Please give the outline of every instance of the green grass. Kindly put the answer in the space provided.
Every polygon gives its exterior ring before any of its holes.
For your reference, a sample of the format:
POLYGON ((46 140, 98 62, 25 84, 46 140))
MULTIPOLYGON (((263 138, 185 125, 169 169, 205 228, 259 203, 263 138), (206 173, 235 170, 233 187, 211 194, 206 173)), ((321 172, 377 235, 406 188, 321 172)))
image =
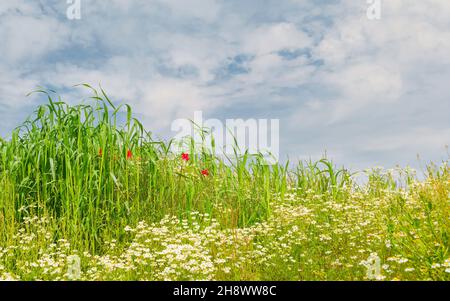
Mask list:
POLYGON ((450 226, 450 169, 445 161, 439 166, 429 165, 424 180, 419 181, 414 173, 407 169, 398 169, 399 175, 394 177, 389 171, 377 170, 367 171, 368 184, 358 185, 346 169, 337 167, 326 158, 317 162, 300 162, 292 169, 289 164, 266 166, 262 155, 245 154, 223 159, 214 155, 214 145, 197 149, 191 140, 187 141, 190 157, 188 162, 170 151, 171 142, 156 141, 133 116, 129 106, 114 106, 103 90, 97 91, 86 85, 94 94, 85 104, 70 106, 50 92, 36 91, 48 98, 47 104, 39 107, 33 115, 6 140, 0 138, 0 278, 30 280, 68 280, 68 256, 76 255, 81 258, 81 280, 165 280, 368 280, 365 262, 374 253, 380 260, 379 280, 450 280, 449 230, 450 226), (209 169, 208 177, 201 174, 202 169, 209 169))

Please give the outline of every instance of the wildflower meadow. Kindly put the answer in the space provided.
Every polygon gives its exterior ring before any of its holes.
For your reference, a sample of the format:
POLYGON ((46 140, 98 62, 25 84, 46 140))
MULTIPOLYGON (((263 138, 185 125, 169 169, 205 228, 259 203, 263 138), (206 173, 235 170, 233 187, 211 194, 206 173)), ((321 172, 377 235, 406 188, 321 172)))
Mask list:
POLYGON ((321 280, 450 280, 450 169, 447 162, 431 163, 418 173, 408 168, 372 169, 357 173, 334 165, 327 157, 317 161, 289 162, 267 165, 262 154, 237 153, 232 157, 215 156, 214 145, 199 148, 187 140, 187 149, 180 153, 172 152, 172 142, 155 139, 132 114, 132 108, 127 105, 117 106, 104 92, 92 89, 92 98, 77 105, 68 105, 49 91, 36 91, 48 100, 7 138, 0 139, 0 279, 7 280, 321 280))

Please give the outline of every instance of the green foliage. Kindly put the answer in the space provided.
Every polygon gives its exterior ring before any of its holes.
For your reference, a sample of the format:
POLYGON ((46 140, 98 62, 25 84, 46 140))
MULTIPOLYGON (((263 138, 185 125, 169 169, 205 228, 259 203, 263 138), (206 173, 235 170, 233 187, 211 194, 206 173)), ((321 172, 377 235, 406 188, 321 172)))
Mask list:
MULTIPOLYGON (((448 164, 427 167, 427 180, 421 183, 407 170, 400 170, 401 175, 397 178, 382 170, 369 170, 367 184, 360 186, 355 183, 351 173, 326 159, 315 162, 300 162, 292 169, 289 164, 266 165, 262 155, 239 154, 237 147, 234 158, 214 156, 214 145, 198 147, 189 138, 190 160, 185 161, 170 151, 172 142, 156 141, 133 116, 129 105, 116 106, 103 90, 97 91, 88 85, 83 85, 94 92, 88 103, 72 106, 65 103, 51 92, 35 91, 47 97, 48 103, 39 107, 35 114, 14 131, 8 140, 0 139, 0 278, 43 279, 66 279, 64 255, 83 254, 84 279, 197 279, 254 280, 365 279, 365 268, 359 264, 373 251, 390 265, 385 274, 388 278, 415 279, 447 279, 446 265, 449 257, 449 210, 450 174, 448 164), (190 261, 202 266, 208 262, 204 270, 186 269, 190 261), (170 257, 171 247, 191 255, 170 257), (405 259, 410 263, 408 270, 394 264, 405 259), (104 267, 104 259, 110 265, 108 269, 97 273, 98 268, 104 267), (50 258, 57 268, 44 268, 50 258), (208 176, 200 174, 203 169, 210 171, 208 176)), ((204 136, 205 129, 199 129, 204 136)))

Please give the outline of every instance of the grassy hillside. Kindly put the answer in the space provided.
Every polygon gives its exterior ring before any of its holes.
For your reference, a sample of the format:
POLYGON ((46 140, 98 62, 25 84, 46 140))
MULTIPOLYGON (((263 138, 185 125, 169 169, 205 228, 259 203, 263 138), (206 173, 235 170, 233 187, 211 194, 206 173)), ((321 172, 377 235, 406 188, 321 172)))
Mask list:
POLYGON ((348 171, 337 168, 326 159, 316 162, 299 162, 295 169, 284 165, 265 165, 262 156, 245 154, 226 159, 214 155, 213 147, 196 149, 192 143, 184 154, 171 153, 170 142, 155 141, 132 115, 130 106, 115 107, 103 91, 94 91, 90 104, 70 106, 41 91, 49 99, 6 141, 0 139, 0 278, 28 280, 61 280, 74 278, 69 263, 76 254, 81 260, 81 280, 316 280, 450 280, 449 232, 450 228, 450 169, 445 161, 439 166, 429 165, 425 180, 419 181, 411 170, 396 170, 399 175, 394 177, 391 171, 375 170, 367 171, 368 184, 358 185, 348 171))

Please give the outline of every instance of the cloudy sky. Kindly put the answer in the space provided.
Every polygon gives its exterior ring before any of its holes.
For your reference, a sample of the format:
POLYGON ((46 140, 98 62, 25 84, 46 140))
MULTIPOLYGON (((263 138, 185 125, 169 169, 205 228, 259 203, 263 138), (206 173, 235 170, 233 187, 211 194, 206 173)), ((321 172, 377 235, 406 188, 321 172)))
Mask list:
POLYGON ((176 118, 192 118, 195 110, 202 110, 206 118, 280 118, 280 148, 283 159, 318 158, 325 152, 338 163, 357 169, 376 166, 392 167, 397 164, 418 167, 417 153, 425 161, 439 161, 448 157, 445 147, 450 141, 450 0, 381 0, 381 20, 370 20, 367 16, 367 0, 179 0, 81 0, 81 20, 69 20, 66 15, 67 0, 9 0, 0 2, 0 135, 5 137, 44 99, 24 96, 38 86, 56 89, 66 101, 76 102, 83 92, 71 86, 80 83, 100 84, 116 102, 130 102, 148 129, 163 136, 170 132, 170 124, 176 118))

